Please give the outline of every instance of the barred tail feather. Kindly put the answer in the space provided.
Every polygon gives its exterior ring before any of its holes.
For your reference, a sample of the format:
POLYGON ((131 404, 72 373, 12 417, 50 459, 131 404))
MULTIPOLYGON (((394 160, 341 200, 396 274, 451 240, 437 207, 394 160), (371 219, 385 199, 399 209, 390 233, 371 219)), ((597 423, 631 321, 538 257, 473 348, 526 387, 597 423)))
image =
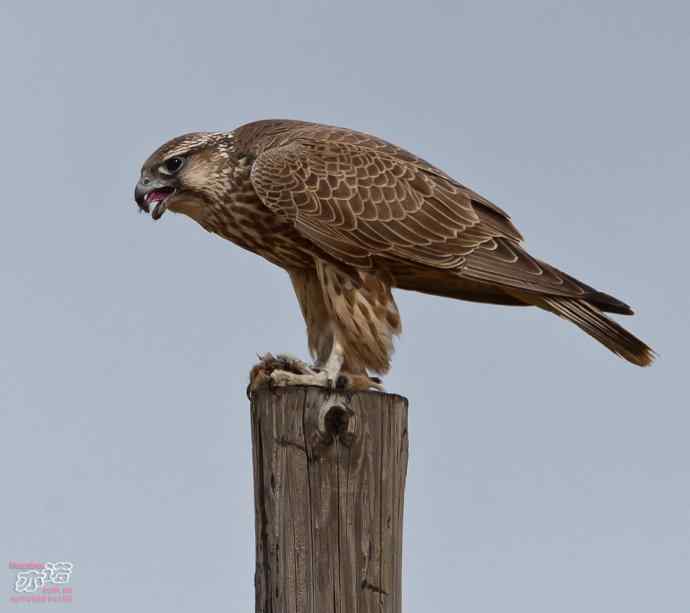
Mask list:
POLYGON ((595 306, 583 300, 566 298, 541 296, 538 305, 573 323, 613 352, 634 364, 641 366, 649 366, 655 358, 655 353, 651 348, 617 323, 606 316, 595 306))

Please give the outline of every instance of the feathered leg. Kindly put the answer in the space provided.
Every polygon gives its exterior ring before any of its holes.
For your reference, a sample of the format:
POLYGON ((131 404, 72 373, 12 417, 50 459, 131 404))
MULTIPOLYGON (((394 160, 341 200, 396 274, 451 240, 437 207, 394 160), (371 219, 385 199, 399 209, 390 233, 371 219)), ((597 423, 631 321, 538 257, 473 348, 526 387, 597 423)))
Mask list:
POLYGON ((383 390, 379 380, 368 376, 365 368, 355 360, 348 358, 340 331, 335 323, 332 311, 326 303, 323 288, 315 270, 290 270, 290 275, 306 325, 309 349, 315 360, 314 366, 309 366, 302 361, 292 356, 282 354, 275 357, 267 353, 250 373, 250 390, 264 383, 282 386, 289 385, 311 385, 352 389, 374 389, 383 390))

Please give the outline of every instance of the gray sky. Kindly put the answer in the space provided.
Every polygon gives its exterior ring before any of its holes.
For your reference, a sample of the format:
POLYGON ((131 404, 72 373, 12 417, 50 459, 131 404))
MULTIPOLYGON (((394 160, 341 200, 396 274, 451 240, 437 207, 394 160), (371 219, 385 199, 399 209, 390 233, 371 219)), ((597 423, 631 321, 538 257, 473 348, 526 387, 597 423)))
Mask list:
MULTIPOLYGON (((617 359, 575 328, 540 311, 478 305, 398 292, 405 330, 386 386, 410 398, 411 455, 407 490, 404 593, 407 611, 550 612, 607 611, 685 613, 690 609, 690 421, 686 401, 689 293, 687 287, 690 10, 685 2, 308 2, 9 2, 0 5, 3 222, 0 226, 0 474, 5 494, 0 512, 0 559, 74 562, 74 611, 250 611, 253 606, 253 520, 249 421, 244 382, 257 351, 306 353, 303 325, 287 276, 280 269, 205 232, 185 217, 166 215, 158 224, 136 213, 131 196, 141 163, 161 142, 186 131, 228 129, 257 118, 287 117, 332 123, 375 133, 422 155, 510 211, 533 254, 632 304, 639 315, 623 322, 662 354, 655 366, 644 371, 617 359)), ((9 605, 14 575, 7 570, 1 608, 9 605)))

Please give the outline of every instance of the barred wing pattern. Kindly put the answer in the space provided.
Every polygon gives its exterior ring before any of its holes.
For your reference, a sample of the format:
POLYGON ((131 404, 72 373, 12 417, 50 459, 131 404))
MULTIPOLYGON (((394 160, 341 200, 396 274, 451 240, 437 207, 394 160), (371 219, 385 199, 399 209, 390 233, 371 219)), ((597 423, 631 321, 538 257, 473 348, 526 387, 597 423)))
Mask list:
POLYGON ((519 246, 521 235, 502 210, 419 158, 373 137, 361 142, 334 141, 331 131, 316 126, 301 129, 291 141, 263 151, 254 162, 251 177, 257 193, 268 207, 292 220, 297 230, 327 253, 356 268, 368 270, 376 267, 380 259, 447 271, 453 276, 521 292, 589 299, 608 310, 628 312, 626 305, 533 258, 519 246))

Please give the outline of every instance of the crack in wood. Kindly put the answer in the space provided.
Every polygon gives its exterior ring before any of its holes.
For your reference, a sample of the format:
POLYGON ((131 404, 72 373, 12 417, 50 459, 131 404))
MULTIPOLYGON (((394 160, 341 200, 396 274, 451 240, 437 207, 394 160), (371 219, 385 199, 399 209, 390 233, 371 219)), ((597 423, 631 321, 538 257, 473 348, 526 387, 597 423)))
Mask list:
POLYGON ((388 592, 384 590, 380 587, 370 583, 366 580, 364 580, 361 585, 361 588, 370 590, 376 593, 382 594, 386 596, 388 595, 388 592))

